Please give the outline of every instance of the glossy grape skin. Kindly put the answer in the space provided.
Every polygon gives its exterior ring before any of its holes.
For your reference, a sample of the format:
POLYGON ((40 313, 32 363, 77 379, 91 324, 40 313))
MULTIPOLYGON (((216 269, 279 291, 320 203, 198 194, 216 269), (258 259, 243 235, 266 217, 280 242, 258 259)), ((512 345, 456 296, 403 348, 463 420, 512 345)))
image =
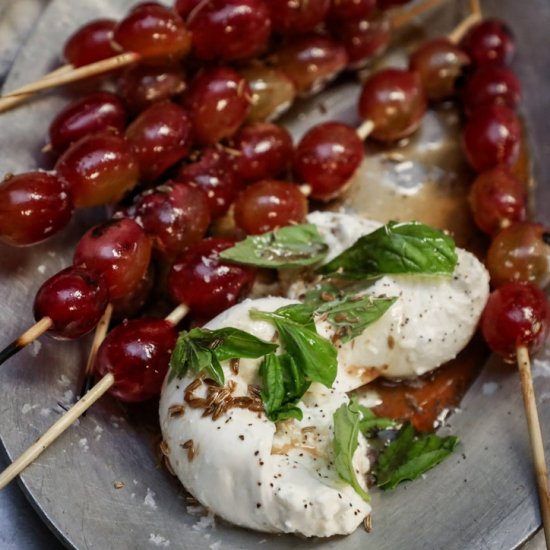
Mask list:
POLYGON ((116 95, 106 92, 95 92, 79 99, 70 104, 57 114, 51 123, 49 129, 49 140, 54 151, 61 153, 72 143, 87 135, 103 131, 112 131, 116 133, 122 133, 125 127, 127 116, 124 104, 116 95))
POLYGON ((467 159, 472 168, 478 172, 484 171, 500 164, 511 165, 517 160, 519 154, 521 142, 521 128, 519 120, 515 113, 508 108, 500 105, 490 105, 480 107, 474 111, 463 129, 463 144, 467 159))
POLYGON ((469 200, 474 220, 479 229, 490 235, 495 233, 501 228, 515 222, 524 221, 526 217, 526 190, 524 184, 508 169, 502 165, 478 174, 470 189, 469 200))
POLYGON ((506 360, 514 360, 517 346, 527 346, 532 354, 542 347, 547 337, 550 320, 550 307, 544 293, 535 285, 524 282, 512 282, 505 285, 491 293, 481 319, 481 327, 483 335, 490 348, 506 360))
POLYGON ((129 293, 124 295, 117 299, 111 299, 110 303, 113 307, 113 311, 112 316, 114 320, 121 320, 136 317, 148 301, 155 282, 155 273, 154 264, 150 263, 148 268, 144 275, 130 291, 129 293))
POLYGON ((542 287, 546 286, 550 281, 550 235, 543 225, 530 222, 519 222, 503 229, 495 235, 487 254, 486 265, 491 277, 491 282, 494 287, 498 287, 510 281, 526 281, 534 283, 542 287))
POLYGON ((502 21, 497 19, 485 19, 470 29, 462 41, 461 45, 470 56, 474 65, 478 66, 490 64, 509 65, 514 57, 515 51, 515 40, 512 32, 508 26, 502 21))
POLYGON ((311 197, 320 200, 329 200, 340 194, 364 158, 364 147, 354 128, 343 123, 337 122, 326 122, 313 127, 303 136, 296 149, 294 165, 294 170, 297 180, 311 185, 311 197))
POLYGON ((201 60, 223 60, 227 61, 240 60, 255 57, 262 53, 266 48, 271 32, 271 21, 267 4, 262 0, 210 0, 209 2, 200 4, 190 15, 186 22, 192 35, 193 50, 196 57, 201 60))
POLYGON ((234 216, 236 225, 248 234, 261 234, 290 224, 303 222, 308 211, 307 199, 296 185, 288 182, 275 180, 262 180, 247 187, 239 196, 235 202, 234 209, 234 216))
POLYGON ((313 31, 318 25, 324 21, 328 13, 330 6, 330 0, 270 0, 269 5, 271 12, 272 25, 275 32, 283 34, 291 35, 313 31))
POLYGON ((156 103, 140 114, 126 129, 125 137, 132 147, 138 162, 141 178, 148 182, 157 180, 166 170, 188 155, 192 146, 192 130, 190 118, 182 107, 173 103, 167 102, 156 103))
POLYGON ((108 19, 97 19, 84 25, 68 38, 63 50, 63 58, 67 64, 71 64, 75 67, 83 66, 115 56, 118 52, 112 47, 112 38, 114 29, 118 23, 114 20, 108 19))
POLYGON ((285 73, 279 69, 262 66, 251 66, 239 71, 241 75, 246 79, 249 85, 251 93, 251 104, 247 119, 250 122, 268 121, 276 118, 288 109, 292 104, 296 96, 296 89, 293 83, 285 73))
POLYGON ((102 377, 109 373, 113 374, 115 381, 109 392, 123 402, 141 402, 159 396, 164 378, 168 370, 171 353, 175 346, 177 338, 177 331, 172 324, 165 320, 145 319, 136 319, 124 322, 113 329, 106 337, 98 351, 95 366, 96 373, 102 377))
POLYGON ((380 141, 395 141, 411 135, 420 125, 427 106, 427 101, 418 75, 410 71, 398 69, 383 69, 368 78, 363 85, 359 101, 359 114, 365 120, 370 120, 375 125, 370 137, 380 141))
POLYGON ((209 319, 232 306, 247 295, 253 283, 255 272, 253 268, 224 262, 219 259, 219 253, 235 244, 234 240, 221 238, 208 238, 195 245, 177 259, 169 273, 168 280, 168 290, 173 302, 186 304, 195 316, 209 319))
POLYGON ((131 292, 145 274, 149 265, 151 256, 151 242, 139 224, 127 218, 113 220, 94 226, 82 236, 76 247, 73 259, 73 264, 84 268, 93 273, 100 274, 107 285, 110 297, 114 299, 118 299, 131 292))
POLYGON ((196 7, 200 4, 202 0, 176 0, 174 7, 175 10, 180 16, 184 21, 188 19, 187 18, 196 7))
POLYGON ((428 98, 433 101, 439 101, 451 98, 456 94, 455 81, 463 74, 464 68, 470 64, 470 60, 467 54, 459 47, 446 38, 437 38, 423 42, 410 56, 409 65, 410 70, 417 73, 420 77, 425 92, 428 98))
POLYGON ((55 168, 60 178, 67 183, 74 200, 74 205, 80 208, 118 202, 124 195, 128 191, 136 185, 139 175, 138 163, 130 144, 120 137, 104 133, 86 136, 68 148, 58 160, 55 168))
POLYGON ((374 18, 370 19, 354 19, 342 22, 337 21, 330 26, 332 33, 340 43, 344 46, 348 59, 347 68, 354 70, 361 68, 368 64, 373 58, 385 51, 391 40, 391 25, 388 17, 382 14, 374 18))
POLYGON ((345 49, 342 45, 326 36, 312 34, 298 38, 284 46, 272 56, 272 62, 289 77, 294 84, 298 95, 305 96, 317 92, 346 68, 348 60, 345 49))
POLYGON ((43 283, 36 295, 34 303, 34 317, 36 321, 48 316, 54 323, 49 331, 52 336, 65 339, 75 339, 91 331, 96 325, 104 312, 109 300, 109 295, 107 286, 100 276, 95 275, 80 267, 73 266, 65 269, 56 274, 43 283))
POLYGON ((472 74, 468 78, 462 94, 462 101, 467 114, 471 114, 478 107, 497 104, 506 106, 512 109, 516 109, 521 101, 521 84, 515 74, 508 68, 496 65, 488 65, 479 68, 472 74))
POLYGON ((117 94, 121 97, 131 112, 136 113, 144 110, 155 103, 174 98, 182 94, 186 88, 185 79, 185 74, 182 68, 176 65, 162 65, 158 66, 137 65, 127 68, 118 79, 116 83, 117 94))
POLYGON ((376 0, 332 0, 329 10, 329 18, 334 18, 340 21, 347 21, 360 19, 367 20, 373 16, 376 12, 377 6, 376 0))
POLYGON ((120 49, 137 53, 146 60, 151 59, 162 58, 164 64, 167 60, 176 60, 181 59, 189 52, 191 45, 191 37, 179 15, 173 11, 159 5, 158 7, 150 7, 146 9, 139 9, 131 11, 124 19, 119 22, 113 32, 113 41, 120 49))
POLYGON ((193 78, 185 95, 183 104, 188 109, 192 124, 196 143, 203 146, 215 144, 222 139, 232 136, 243 123, 248 113, 251 102, 251 92, 246 80, 231 68, 223 67, 213 67, 202 70, 193 78))
POLYGON ((211 216, 207 196, 202 189, 189 185, 170 182, 157 188, 152 192, 146 192, 135 199, 135 219, 144 229, 153 241, 153 246, 164 258, 173 259, 189 247, 199 242, 204 236, 210 223, 211 216))
POLYGON ((257 181, 262 179, 273 178, 286 173, 292 162, 293 152, 292 138, 286 129, 278 125, 264 122, 243 126, 234 137, 231 143, 231 147, 240 153, 234 159, 236 173, 243 182, 257 181))
POLYGON ((236 175, 233 164, 233 160, 221 146, 212 146, 201 150, 201 157, 196 161, 181 167, 176 178, 178 182, 189 183, 198 187, 206 193, 212 219, 216 219, 225 214, 241 189, 243 184, 236 175))
POLYGON ((377 5, 380 10, 386 10, 394 8, 400 6, 404 5, 410 2, 412 0, 377 0, 377 5))
POLYGON ((22 246, 34 244, 43 241, 63 228, 69 223, 73 210, 73 202, 67 187, 54 173, 35 171, 7 177, 0 185, 0 241, 13 246, 22 246))

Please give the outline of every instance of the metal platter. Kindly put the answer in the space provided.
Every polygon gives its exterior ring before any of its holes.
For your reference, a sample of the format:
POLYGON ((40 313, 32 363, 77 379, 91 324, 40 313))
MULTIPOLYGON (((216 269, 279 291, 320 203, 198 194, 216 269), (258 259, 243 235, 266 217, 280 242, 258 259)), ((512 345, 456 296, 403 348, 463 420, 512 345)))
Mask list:
MULTIPOLYGON (((374 530, 369 534, 360 530, 348 537, 326 540, 305 540, 288 536, 269 536, 233 527, 200 515, 188 504, 179 483, 157 465, 149 423, 136 422, 110 398, 104 398, 22 475, 20 482, 32 505, 65 545, 78 550, 163 547, 187 549, 321 549, 348 550, 366 547, 379 550, 408 549, 509 549, 518 547, 534 533, 540 522, 525 419, 523 415, 518 377, 495 361, 488 364, 444 429, 461 436, 460 451, 422 479, 388 494, 373 494, 374 530), (125 486, 114 489, 119 480, 125 486)), ((12 359, 0 372, 0 437, 6 453, 12 460, 34 441, 72 401, 80 366, 84 363, 89 341, 60 343, 44 338, 12 359)), ((515 66, 525 89, 524 109, 536 179, 540 184, 535 193, 538 220, 550 222, 549 154, 550 144, 546 102, 541 90, 549 89, 550 52, 542 47, 550 19, 550 5, 544 0, 488 0, 483 3, 484 12, 509 20, 516 34, 520 52, 515 66)), ((406 176, 384 164, 384 152, 371 149, 368 162, 357 177, 363 181, 343 204, 369 203, 358 210, 378 210, 375 194, 367 192, 369 183, 395 187, 394 195, 421 196, 420 190, 410 186, 412 181, 441 192, 460 171, 456 141, 451 140, 459 121, 445 111, 429 114, 414 142, 399 150, 411 161, 406 176)), ((97 212, 82 213, 65 233, 43 245, 23 250, 0 248, 0 291, 2 340, 7 342, 30 324, 33 295, 42 281, 69 263, 73 246, 84 228, 90 226, 97 212)), ((53 0, 17 59, 6 85, 6 90, 33 80, 56 66, 60 44, 79 24, 98 16, 120 17, 133 2, 129 0, 90 0, 76 4, 70 0, 53 0)), ((50 119, 67 99, 62 94, 49 94, 25 107, 2 115, 0 119, 1 173, 24 171, 44 163, 40 152, 50 119)), ((313 100, 300 104, 284 119, 297 136, 316 121, 335 117, 356 124, 355 103, 358 85, 345 80, 313 100)), ((547 348, 534 363, 535 382, 546 441, 550 443, 550 376, 550 352, 547 348)), ((465 6, 453 0, 431 14, 424 23, 429 35, 444 34, 458 22, 465 6)), ((437 200, 441 193, 431 193, 425 213, 445 214, 447 222, 460 215, 437 200)))

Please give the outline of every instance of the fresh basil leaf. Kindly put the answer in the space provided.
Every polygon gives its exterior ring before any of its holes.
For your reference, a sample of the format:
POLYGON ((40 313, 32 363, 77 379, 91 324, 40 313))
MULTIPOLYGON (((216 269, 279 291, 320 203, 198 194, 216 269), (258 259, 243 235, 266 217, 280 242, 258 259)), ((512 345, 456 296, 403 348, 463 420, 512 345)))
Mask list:
POLYGON ((225 380, 221 362, 228 359, 237 358, 256 358, 261 357, 276 350, 279 345, 261 340, 253 335, 239 329, 229 327, 216 330, 212 330, 201 328, 195 328, 190 331, 181 331, 170 359, 170 380, 175 376, 182 378, 190 370, 196 373, 204 371, 218 384, 223 385, 225 380))
POLYGON ((301 409, 296 405, 309 386, 291 358, 288 354, 276 355, 272 353, 265 357, 260 367, 260 374, 263 384, 261 395, 267 417, 274 422, 291 418, 301 420, 303 416, 301 409))
POLYGON ((334 459, 336 470, 341 479, 351 485, 358 494, 366 501, 370 501, 370 497, 366 491, 362 488, 358 481, 353 464, 353 457, 358 446, 359 428, 361 418, 361 414, 356 402, 352 400, 350 403, 341 405, 334 413, 333 418, 334 428, 333 449, 335 458, 334 459))
POLYGON ((396 437, 379 456, 375 473, 378 486, 385 490, 393 489, 402 481, 416 479, 425 472, 439 463, 452 453, 458 442, 458 438, 454 436, 441 437, 434 434, 416 434, 414 429, 410 423, 405 423, 398 433, 396 437))
POLYGON ((291 304, 282 307, 277 310, 277 314, 278 314, 313 331, 316 331, 313 314, 314 315, 316 307, 312 304, 298 303, 300 304, 291 304))
POLYGON ((286 315, 282 315, 277 312, 264 312, 256 310, 250 310, 250 316, 254 319, 261 319, 273 322, 279 334, 283 347, 288 354, 292 356, 298 367, 308 380, 319 382, 331 389, 337 374, 336 350, 329 340, 322 337, 309 327, 292 320, 286 315))
POLYGON ((370 437, 377 432, 388 429, 396 428, 399 423, 392 419, 378 416, 368 408, 358 404, 357 406, 362 415, 362 418, 359 425, 359 429, 366 437, 370 437))
POLYGON ((328 246, 319 233, 315 225, 311 224, 301 224, 282 227, 274 231, 254 236, 249 236, 244 240, 237 243, 232 247, 220 252, 219 256, 224 260, 242 264, 271 268, 293 268, 311 266, 320 263, 325 257, 328 252, 328 246))
POLYGON ((401 223, 392 221, 377 230, 358 239, 353 245, 331 261, 319 269, 320 273, 359 279, 379 276, 385 274, 421 274, 448 275, 452 273, 456 265, 457 259, 454 242, 452 238, 438 230, 417 222, 401 223))
POLYGON ((328 303, 318 308, 317 313, 326 314, 326 318, 335 329, 342 342, 345 343, 360 335, 371 324, 380 318, 395 302, 397 298, 378 298, 371 296, 365 295, 358 298, 354 296, 349 296, 340 301, 333 303, 328 303))

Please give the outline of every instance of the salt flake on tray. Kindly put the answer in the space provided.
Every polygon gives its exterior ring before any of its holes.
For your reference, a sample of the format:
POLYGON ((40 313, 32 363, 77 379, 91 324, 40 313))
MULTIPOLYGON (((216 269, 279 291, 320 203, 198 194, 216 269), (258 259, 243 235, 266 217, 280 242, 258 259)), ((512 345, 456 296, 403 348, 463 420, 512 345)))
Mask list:
POLYGON ((167 539, 161 535, 160 534, 150 533, 149 538, 149 542, 155 546, 160 547, 168 547, 170 544, 170 540, 167 539))

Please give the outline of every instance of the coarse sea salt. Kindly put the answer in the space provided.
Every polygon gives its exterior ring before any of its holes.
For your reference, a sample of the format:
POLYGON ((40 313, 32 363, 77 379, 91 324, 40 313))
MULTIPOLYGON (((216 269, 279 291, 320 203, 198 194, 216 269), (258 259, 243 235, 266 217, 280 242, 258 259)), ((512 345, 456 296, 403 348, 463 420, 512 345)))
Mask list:
POLYGON ((34 340, 28 348, 31 355, 31 356, 36 357, 39 353, 42 347, 42 343, 38 340, 34 340))
POLYGON ((213 513, 209 511, 208 513, 200 518, 198 522, 193 525, 193 530, 198 531, 202 531, 207 529, 211 529, 215 528, 215 518, 213 513))
POLYGON ((160 534, 150 533, 149 538, 149 542, 154 545, 158 547, 168 547, 170 544, 170 540, 167 539, 161 535, 160 534))
POLYGON ((145 495, 144 501, 144 505, 149 507, 154 510, 158 509, 157 508, 157 505, 154 497, 156 496, 155 492, 148 488, 147 487, 146 497, 145 495))
POLYGON ((84 451, 88 451, 89 449, 87 442, 87 438, 80 438, 78 442, 79 447, 84 451))

